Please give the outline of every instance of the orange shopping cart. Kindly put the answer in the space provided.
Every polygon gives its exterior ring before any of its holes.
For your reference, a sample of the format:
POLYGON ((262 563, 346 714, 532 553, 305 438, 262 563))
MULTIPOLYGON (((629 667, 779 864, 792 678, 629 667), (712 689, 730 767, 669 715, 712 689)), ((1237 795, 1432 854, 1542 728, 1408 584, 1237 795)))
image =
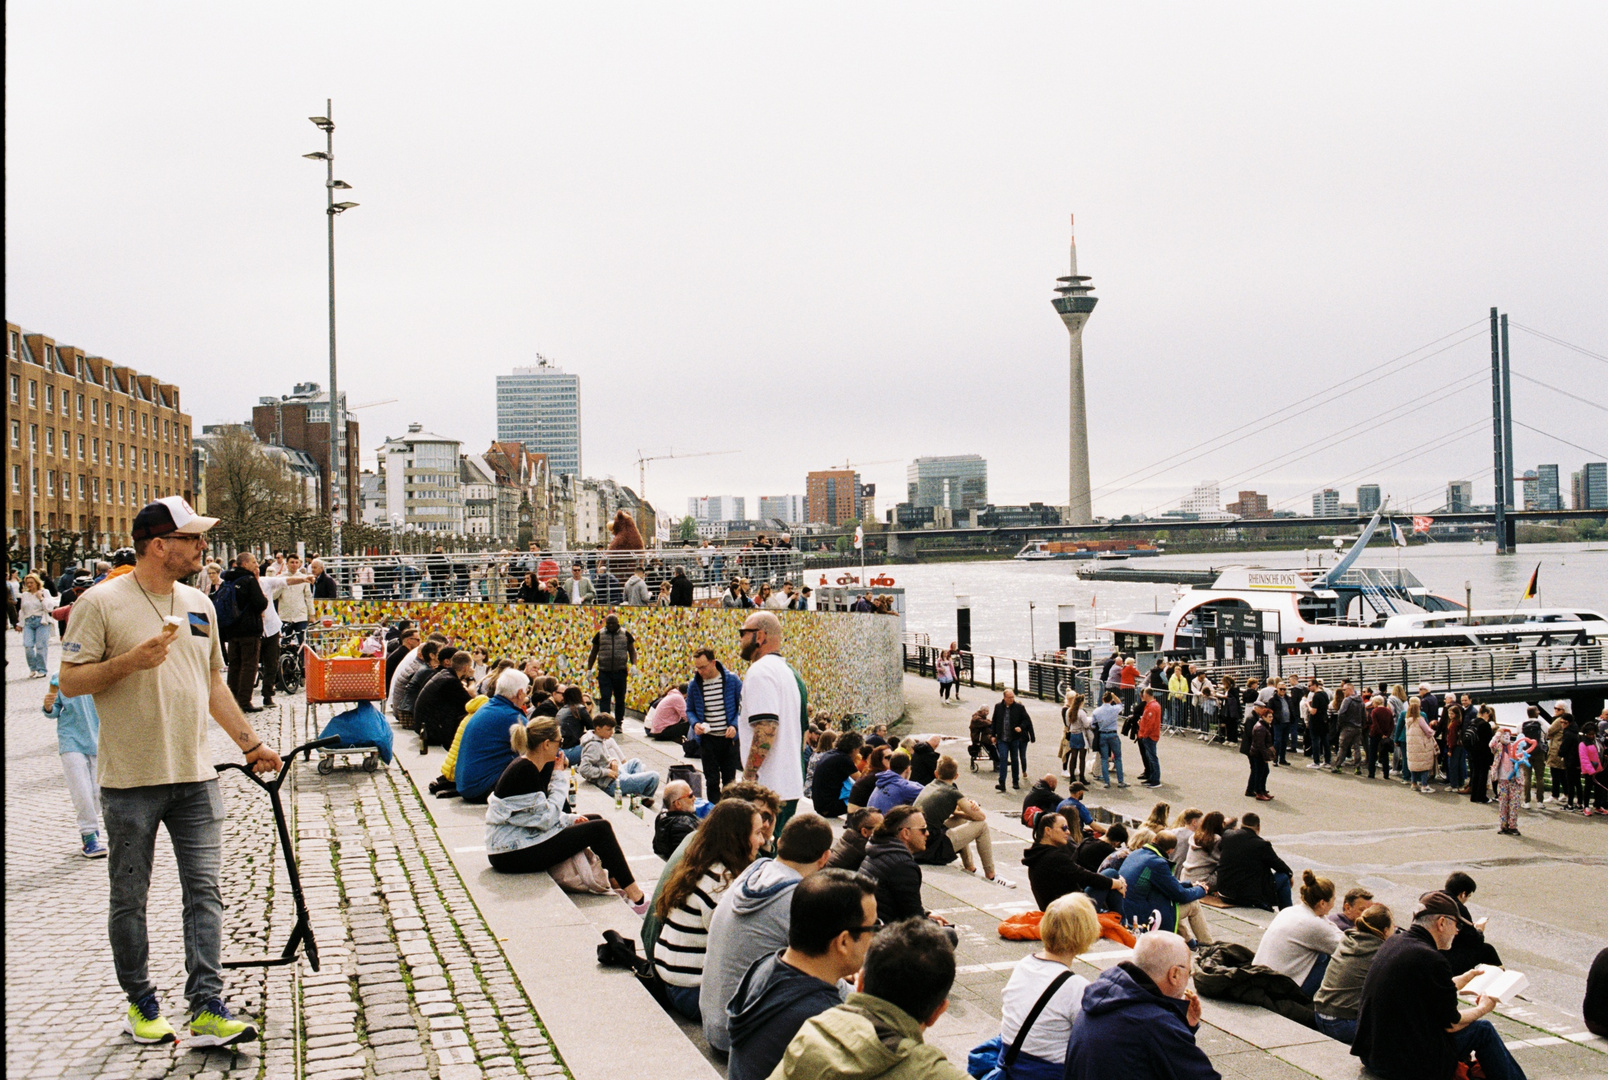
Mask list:
MULTIPOLYGON (((309 628, 303 650, 309 725, 317 729, 317 706, 384 700, 386 696, 385 677, 385 657, 383 651, 375 655, 348 655, 355 640, 360 651, 363 642, 383 633, 383 628, 373 625, 322 625, 309 628)), ((361 767, 366 771, 375 771, 379 765, 378 751, 374 747, 320 748, 317 770, 324 775, 332 772, 338 759, 361 758, 361 767)))

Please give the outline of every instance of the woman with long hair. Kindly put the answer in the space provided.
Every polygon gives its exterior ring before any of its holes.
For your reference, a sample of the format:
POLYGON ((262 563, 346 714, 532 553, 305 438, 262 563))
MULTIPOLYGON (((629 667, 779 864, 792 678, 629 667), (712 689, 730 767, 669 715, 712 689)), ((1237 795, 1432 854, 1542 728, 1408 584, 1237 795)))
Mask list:
POLYGON ((1235 679, 1230 675, 1224 675, 1219 686, 1220 705, 1219 710, 1221 736, 1226 744, 1237 745, 1239 734, 1239 726, 1243 705, 1241 694, 1235 679))
POLYGON ((709 928, 716 907, 726 888, 757 856, 765 840, 764 823, 758 807, 743 799, 726 799, 717 803, 692 837, 682 860, 669 875, 653 912, 663 923, 654 952, 654 966, 674 1009, 689 1020, 700 1021, 699 993, 703 975, 709 928))
POLYGON ((525 724, 510 725, 510 745, 518 756, 506 767, 487 800, 486 845, 490 866, 502 873, 543 872, 589 848, 602 863, 616 891, 639 916, 647 910, 647 900, 635 880, 610 823, 596 815, 574 815, 562 810, 569 796, 568 770, 555 770, 554 763, 561 753, 558 724, 552 717, 542 717, 525 724))
POLYGON ((1220 857, 1218 846, 1223 834, 1229 826, 1222 812, 1213 810, 1203 815, 1188 839, 1180 879, 1191 883, 1204 884, 1215 891, 1217 873, 1220 857))
POLYGON ((1429 784, 1434 775, 1436 760, 1435 734, 1421 710, 1421 699, 1414 695, 1408 701, 1404 724, 1406 731, 1406 758, 1412 781, 1413 790, 1430 795, 1435 789, 1429 784))
POLYGON ((39 576, 29 572, 22 580, 19 601, 25 655, 30 678, 48 678, 48 651, 50 639, 50 621, 51 601, 39 576))
POLYGON ((1062 717, 1066 751, 1062 761, 1062 775, 1086 783, 1086 765, 1088 742, 1091 731, 1090 713, 1085 706, 1085 696, 1074 691, 1068 691, 1062 710, 1062 717))
POLYGON ((1154 833, 1158 833, 1169 830, 1169 823, 1170 805, 1166 802, 1159 802, 1154 805, 1147 818, 1142 822, 1142 827, 1147 829, 1154 833))

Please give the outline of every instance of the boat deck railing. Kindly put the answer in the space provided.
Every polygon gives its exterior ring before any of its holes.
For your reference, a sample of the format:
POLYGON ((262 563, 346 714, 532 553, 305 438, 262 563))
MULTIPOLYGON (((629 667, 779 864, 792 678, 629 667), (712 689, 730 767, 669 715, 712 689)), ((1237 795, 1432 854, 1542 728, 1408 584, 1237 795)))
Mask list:
POLYGON ((1437 692, 1503 694, 1526 690, 1541 695, 1608 685, 1608 666, 1603 643, 1586 645, 1529 646, 1525 645, 1474 646, 1439 649, 1404 649, 1376 652, 1280 655, 1275 658, 1276 674, 1305 682, 1317 676, 1330 688, 1347 679, 1360 687, 1401 684, 1410 691, 1425 683, 1437 692))

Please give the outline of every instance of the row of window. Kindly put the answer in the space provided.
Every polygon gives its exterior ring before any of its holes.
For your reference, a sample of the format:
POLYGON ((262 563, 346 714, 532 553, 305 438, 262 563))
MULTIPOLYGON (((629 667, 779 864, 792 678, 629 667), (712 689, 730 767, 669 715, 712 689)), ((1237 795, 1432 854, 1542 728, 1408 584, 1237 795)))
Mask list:
MULTIPOLYGON (((134 433, 188 446, 190 437, 189 425, 181 424, 119 405, 116 409, 115 424, 117 430, 127 430, 134 433)), ((54 386, 48 383, 44 387, 44 412, 55 413, 59 396, 60 415, 82 421, 87 418, 90 423, 98 425, 102 423, 103 401, 80 393, 71 396, 65 389, 58 395, 54 386)), ((9 395, 11 404, 19 403, 21 388, 20 376, 13 374, 9 376, 9 395)), ((30 379, 28 383, 28 407, 39 408, 39 381, 30 379)), ((104 404, 105 425, 113 427, 113 404, 107 400, 104 404)))
MULTIPOLYGON (((124 468, 133 467, 153 471, 153 456, 149 448, 133 447, 123 443, 116 443, 116 466, 124 468)), ((189 478, 189 465, 183 454, 156 453, 154 470, 162 475, 189 478)), ((76 455, 78 460, 101 465, 101 439, 78 434, 76 438, 76 455)), ((63 428, 60 433, 60 453, 62 457, 73 457, 73 434, 63 428)), ((57 452, 57 429, 46 427, 45 431, 44 454, 54 456, 57 452)), ((10 424, 10 447, 20 450, 20 422, 13 420, 10 424)), ((38 424, 29 426, 29 449, 37 454, 40 449, 38 424)), ((105 465, 113 465, 113 443, 108 439, 105 448, 105 465)))
MULTIPOLYGON (((108 477, 103 486, 101 477, 82 474, 76 476, 76 498, 83 501, 100 502, 104 493, 104 502, 128 505, 144 505, 152 501, 152 485, 131 484, 120 480, 115 483, 108 477), (133 503, 129 502, 131 486, 133 503)), ((40 470, 36 467, 31 470, 31 479, 35 490, 42 492, 44 497, 70 499, 74 498, 73 474, 63 472, 59 476, 56 470, 45 470, 45 485, 39 486, 40 470)), ((23 467, 13 463, 11 471, 11 493, 22 494, 23 467)), ((159 485, 155 487, 156 499, 175 494, 174 489, 159 485)))

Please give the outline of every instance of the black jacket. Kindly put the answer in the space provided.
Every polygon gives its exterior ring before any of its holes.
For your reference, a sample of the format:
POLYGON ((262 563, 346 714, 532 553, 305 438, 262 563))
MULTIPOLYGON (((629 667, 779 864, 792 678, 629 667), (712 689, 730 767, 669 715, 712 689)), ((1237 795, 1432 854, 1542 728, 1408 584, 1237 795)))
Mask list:
POLYGON ((1194 960, 1195 987, 1203 997, 1242 1002, 1277 1012, 1308 1027, 1313 1026, 1312 1001, 1290 977, 1264 965, 1255 965, 1253 951, 1240 944, 1221 942, 1201 948, 1194 960))
POLYGON ((1288 865, 1277 855, 1269 842, 1250 829, 1238 828, 1226 831, 1219 842, 1220 861, 1217 876, 1217 890, 1226 899, 1259 906, 1271 906, 1274 899, 1272 878, 1275 873, 1293 874, 1288 865))
POLYGON ((827 867, 856 871, 860 869, 865 857, 868 841, 856 830, 846 828, 830 850, 827 867))
POLYGON ((224 631, 223 640, 247 640, 261 637, 263 628, 262 614, 266 609, 268 602, 256 574, 235 566, 221 575, 221 581, 234 583, 236 598, 237 617, 224 631))
POLYGON ((670 606, 689 607, 693 606, 693 596, 694 592, 692 582, 684 574, 671 577, 670 606))
POLYGON ((398 644, 387 654, 386 665, 386 685, 388 694, 392 680, 398 667, 410 650, 405 646, 398 644))
POLYGON ((1035 781, 1023 800, 1023 822, 1028 821, 1027 811, 1031 808, 1036 808, 1042 811, 1047 812, 1056 810, 1064 798, 1047 785, 1044 779, 1035 781))
POLYGON ((1469 923, 1460 925, 1451 947, 1442 954, 1453 975, 1459 975, 1481 964, 1503 966, 1498 952, 1486 940, 1482 931, 1472 925, 1472 917, 1466 906, 1459 903, 1460 916, 1469 923))
POLYGON ((1450 969, 1427 929, 1414 925, 1386 940, 1380 948, 1364 982, 1352 1054, 1360 1058, 1372 1072, 1387 1080, 1446 1080, 1453 1075, 1457 1056, 1453 1040, 1445 1029, 1459 1022, 1459 1007, 1450 969))
POLYGON ((562 748, 570 749, 579 745, 582 735, 592 727, 592 720, 584 705, 566 705, 558 710, 557 717, 560 727, 562 748))
POLYGON ((699 822, 695 814, 689 811, 673 810, 666 809, 656 816, 652 846, 654 853, 662 859, 668 860, 682 841, 689 835, 697 830, 699 822))
POLYGON ((1029 742, 1036 742, 1032 721, 1024 705, 1018 700, 1007 707, 1003 701, 996 704, 993 711, 993 729, 996 739, 1002 742, 1020 739, 1029 742))
POLYGON ((843 815, 847 806, 841 795, 844 782, 854 770, 853 756, 834 749, 823 754, 818 761, 815 768, 812 800, 816 811, 822 817, 833 818, 843 815))
POLYGON ((413 712, 417 730, 423 733, 426 746, 433 743, 449 750, 471 696, 450 667, 436 669, 420 690, 414 704, 413 712))
POLYGON ((901 840, 896 837, 888 840, 877 840, 868 845, 860 870, 875 879, 878 918, 886 924, 914 917, 924 917, 926 913, 921 896, 922 873, 912 854, 901 840))
MULTIPOLYGON (((913 749, 911 756, 911 781, 924 786, 933 782, 940 755, 929 743, 919 742, 913 749)), ((820 771, 817 766, 817 776, 820 771)))
POLYGON ((762 957, 747 970, 727 1007, 731 1045, 728 1072, 729 1080, 765 1080, 780 1062, 790 1042, 807 1020, 842 1003, 837 987, 784 964, 779 953, 762 957))
POLYGON ((1027 867, 1032 894, 1039 910, 1046 910, 1051 902, 1064 895, 1093 887, 1103 899, 1113 885, 1115 880, 1090 871, 1079 865, 1074 851, 1071 847, 1034 844, 1023 855, 1022 862, 1027 867))
POLYGON ((317 577, 313 583, 313 594, 315 599, 338 599, 338 586, 336 580, 326 571, 317 577))
POLYGON ((421 664, 417 670, 411 675, 403 692, 399 705, 400 710, 411 715, 417 707, 418 698, 426 683, 441 669, 427 664, 421 664))

